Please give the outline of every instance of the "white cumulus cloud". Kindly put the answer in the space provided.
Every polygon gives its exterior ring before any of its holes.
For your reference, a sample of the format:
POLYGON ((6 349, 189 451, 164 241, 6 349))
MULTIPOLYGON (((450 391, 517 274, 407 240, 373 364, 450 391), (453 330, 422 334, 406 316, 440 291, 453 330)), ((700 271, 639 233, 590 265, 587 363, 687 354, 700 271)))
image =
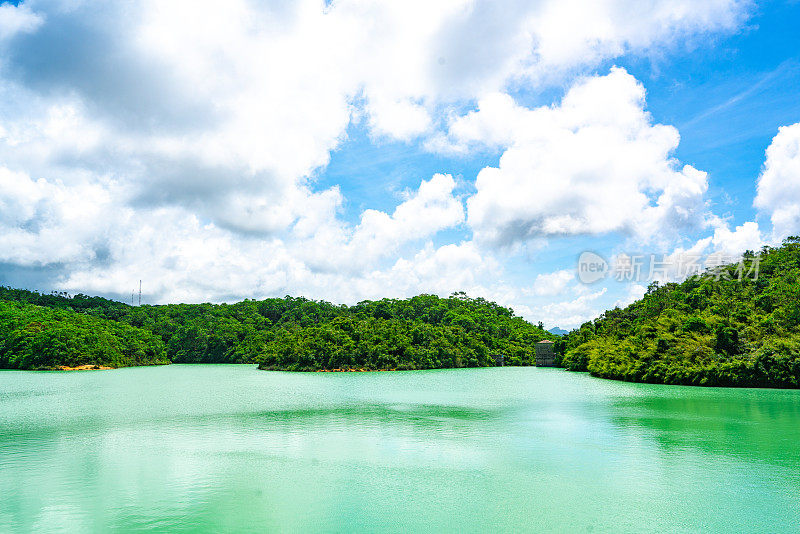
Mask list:
POLYGON ((542 236, 563 236, 581 234, 600 234, 618 231, 637 236, 642 242, 659 239, 672 232, 703 227, 707 218, 704 195, 708 186, 706 173, 687 165, 682 167, 671 156, 679 141, 679 134, 674 127, 654 123, 645 106, 644 87, 623 69, 614 68, 607 76, 587 78, 569 90, 559 105, 532 109, 516 106, 508 97, 494 97, 477 111, 455 121, 450 132, 450 143, 457 148, 474 143, 497 144, 505 147, 498 167, 485 167, 477 177, 475 195, 468 200, 468 221, 479 241, 505 245, 542 236))
POLYGON ((648 221, 696 225, 706 185, 705 174, 689 167, 679 169, 669 156, 679 140, 675 128, 654 124, 644 110, 644 89, 624 71, 579 82, 557 107, 522 109, 507 94, 514 88, 536 92, 556 84, 570 85, 573 76, 621 54, 648 54, 694 38, 737 30, 748 15, 751 4, 742 1, 606 0, 599 2, 458 0, 389 2, 370 0, 229 1, 196 0, 108 2, 29 0, 19 5, 0 4, 0 268, 5 280, 29 286, 122 295, 141 277, 154 300, 224 300, 291 293, 349 301, 366 297, 464 289, 489 292, 500 283, 503 263, 480 243, 549 235, 620 230, 652 234, 648 221), (488 145, 506 150, 499 168, 482 171, 466 210, 447 168, 428 171, 393 209, 366 209, 345 220, 345 188, 315 181, 352 130, 362 128, 375 142, 400 141, 465 152, 488 145), (473 230, 477 241, 467 235, 442 242, 436 237, 451 229, 473 230), (477 103, 479 110, 459 118, 459 112, 477 103), (589 193, 602 189, 611 200, 589 193))
POLYGON ((536 296, 552 296, 562 294, 569 284, 576 279, 574 270, 564 269, 550 273, 538 274, 531 289, 531 293, 536 296))
POLYGON ((774 240, 779 240, 788 236, 800 234, 800 123, 789 126, 781 127, 766 151, 766 159, 763 171, 758 180, 755 206, 771 219, 774 240))

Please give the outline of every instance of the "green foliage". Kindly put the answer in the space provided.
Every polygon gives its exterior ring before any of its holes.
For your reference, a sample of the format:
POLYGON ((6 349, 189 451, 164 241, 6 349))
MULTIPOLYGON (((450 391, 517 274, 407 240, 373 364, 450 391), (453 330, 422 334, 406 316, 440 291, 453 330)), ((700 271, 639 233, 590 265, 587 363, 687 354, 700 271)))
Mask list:
POLYGON ((150 333, 123 323, 105 320, 66 309, 54 309, 21 302, 0 302, 0 368, 37 369, 55 369, 63 366, 72 367, 86 365, 109 366, 114 367, 168 363, 162 340, 150 333))
POLYGON ((460 292, 447 299, 425 294, 404 300, 390 299, 362 302, 350 307, 292 297, 259 301, 246 300, 235 304, 183 304, 133 307, 101 298, 60 294, 48 295, 0 287, 0 303, 15 309, 20 316, 13 331, 28 329, 38 315, 58 316, 66 331, 50 327, 51 337, 26 346, 24 351, 8 342, 16 335, 0 327, 0 355, 0 366, 20 368, 51 368, 77 361, 111 366, 136 365, 164 360, 182 363, 259 363, 261 368, 305 371, 339 369, 417 369, 494 366, 496 354, 503 354, 506 365, 531 365, 534 359, 534 343, 556 337, 514 315, 511 310, 482 299, 472 299, 460 292), (134 351, 115 350, 120 344, 117 338, 156 344, 150 359, 134 351), (119 357, 118 352, 131 357, 119 357))
POLYGON ((630 381, 674 384, 800 388, 800 241, 791 237, 779 248, 764 247, 759 259, 752 253, 745 254, 743 265, 735 264, 691 278, 680 284, 651 285, 643 298, 624 309, 609 310, 592 322, 583 325, 557 342, 557 349, 563 353, 562 366, 570 370, 587 371, 596 376, 630 381), (752 277, 757 266, 758 277, 752 277), (750 276, 738 276, 750 272, 750 276))

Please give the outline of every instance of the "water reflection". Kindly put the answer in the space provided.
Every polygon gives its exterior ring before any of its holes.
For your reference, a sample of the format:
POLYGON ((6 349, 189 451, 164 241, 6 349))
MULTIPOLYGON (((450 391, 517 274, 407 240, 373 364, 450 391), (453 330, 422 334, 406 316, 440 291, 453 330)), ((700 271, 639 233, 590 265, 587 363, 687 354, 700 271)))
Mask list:
MULTIPOLYGON (((764 462, 795 469, 800 468, 800 424, 800 392, 781 390, 755 390, 680 388, 658 389, 650 395, 625 398, 614 401, 615 413, 613 420, 619 427, 631 431, 651 431, 650 435, 665 453, 686 448, 695 448, 705 453, 734 457, 745 461, 764 462)), ((659 386, 647 386, 652 389, 659 386)))
POLYGON ((474 530, 605 531, 757 530, 766 523, 772 531, 791 531, 800 516, 797 446, 800 429, 799 392, 673 388, 610 382, 555 370, 509 368, 427 372, 325 375, 262 372, 246 366, 171 366, 83 374, 1 373, 0 378, 0 531, 105 531, 109 530, 220 531, 355 531, 474 530))

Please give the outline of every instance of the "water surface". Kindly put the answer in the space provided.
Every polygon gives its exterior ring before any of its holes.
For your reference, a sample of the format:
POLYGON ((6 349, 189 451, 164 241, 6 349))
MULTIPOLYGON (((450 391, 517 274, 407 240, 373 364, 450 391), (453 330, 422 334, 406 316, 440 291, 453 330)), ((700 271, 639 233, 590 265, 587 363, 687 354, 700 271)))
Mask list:
POLYGON ((0 532, 147 530, 178 532, 219 531, 467 531, 642 532, 685 531, 796 532, 800 523, 800 391, 676 387, 619 383, 554 369, 500 368, 382 373, 288 373, 259 371, 253 366, 173 365, 162 367, 59 373, 0 371, 0 532))

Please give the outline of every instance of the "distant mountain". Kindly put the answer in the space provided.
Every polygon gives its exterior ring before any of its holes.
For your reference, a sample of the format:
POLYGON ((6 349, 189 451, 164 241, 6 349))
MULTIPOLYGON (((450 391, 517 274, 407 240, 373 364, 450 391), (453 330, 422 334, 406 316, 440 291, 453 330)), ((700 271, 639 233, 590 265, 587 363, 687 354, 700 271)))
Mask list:
POLYGON ((550 329, 549 328, 548 332, 558 336, 562 336, 568 334, 568 331, 559 327, 554 327, 550 329))

